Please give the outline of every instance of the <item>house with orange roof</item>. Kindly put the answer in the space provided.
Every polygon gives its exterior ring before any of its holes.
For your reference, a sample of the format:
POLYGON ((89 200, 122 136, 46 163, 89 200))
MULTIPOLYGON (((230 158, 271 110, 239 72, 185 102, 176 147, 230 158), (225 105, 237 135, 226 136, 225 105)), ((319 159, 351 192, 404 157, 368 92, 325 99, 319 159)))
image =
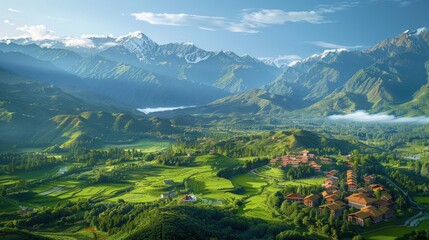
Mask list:
POLYGON ((311 195, 306 196, 303 200, 304 205, 308 207, 310 207, 317 206, 320 202, 320 198, 319 196, 314 194, 309 194, 311 195))
POLYGON ((370 206, 374 201, 375 203, 376 199, 371 197, 369 197, 365 194, 360 193, 356 193, 344 198, 348 201, 348 205, 355 208, 360 209, 363 207, 370 206))
POLYGON ((335 176, 338 172, 338 170, 333 170, 329 171, 326 175, 326 177, 331 178, 329 177, 335 176))
POLYGON ((310 161, 309 164, 316 172, 320 172, 321 170, 321 168, 322 166, 318 164, 314 161, 310 161))
POLYGON ((351 162, 348 161, 344 163, 344 166, 348 167, 352 167, 355 165, 351 162))
MULTIPOLYGON (((324 187, 325 191, 331 192, 331 193, 335 191, 339 191, 339 188, 337 186, 333 185, 328 185, 324 187)), ((331 194, 326 194, 329 195, 331 194)))
POLYGON ((370 218, 373 223, 378 223, 382 221, 383 219, 384 212, 372 206, 367 206, 362 208, 361 209, 361 210, 357 212, 349 214, 348 217, 348 221, 353 222, 361 226, 365 226, 365 220, 369 218, 370 218))
POLYGON ((340 201, 336 201, 336 202, 328 204, 323 205, 319 207, 319 212, 323 214, 326 208, 334 217, 340 217, 343 215, 343 211, 345 210, 346 205, 345 203, 340 201))
POLYGON ((329 195, 324 198, 325 199, 327 203, 333 203, 339 200, 340 200, 340 195, 338 194, 331 194, 333 195, 329 195))
POLYGON ((364 177, 364 181, 366 185, 374 184, 376 180, 376 176, 372 174, 373 175, 369 175, 364 177))
POLYGON ((281 159, 278 158, 274 158, 270 160, 271 165, 272 164, 274 164, 281 159))
POLYGON ((366 213, 361 211, 357 211, 359 212, 352 213, 348 215, 348 221, 354 223, 363 227, 364 225, 365 227, 365 220, 371 217, 370 216, 368 213, 366 213))
POLYGON ((352 182, 348 182, 347 184, 348 188, 346 189, 350 192, 353 192, 357 190, 358 186, 354 183, 352 182))
POLYGON ((304 196, 298 193, 290 193, 292 194, 288 194, 286 197, 286 201, 291 202, 303 202, 304 196))
POLYGON ((327 163, 331 163, 332 161, 332 159, 326 157, 322 157, 321 159, 320 157, 321 162, 327 163))
POLYGON ((353 192, 357 190, 358 189, 357 178, 356 174, 354 170, 347 170, 347 189, 349 192, 353 192))

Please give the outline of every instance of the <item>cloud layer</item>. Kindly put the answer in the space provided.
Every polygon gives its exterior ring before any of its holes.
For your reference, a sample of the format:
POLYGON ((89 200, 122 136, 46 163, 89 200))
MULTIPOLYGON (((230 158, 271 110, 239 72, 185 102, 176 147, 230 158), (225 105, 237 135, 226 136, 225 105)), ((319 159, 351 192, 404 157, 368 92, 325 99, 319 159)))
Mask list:
POLYGON ((16 9, 10 8, 6 9, 11 12, 20 13, 21 13, 21 11, 16 9))
POLYGON ((429 124, 429 117, 424 116, 410 117, 397 117, 393 115, 389 115, 384 113, 370 114, 365 111, 360 110, 349 114, 343 115, 334 115, 328 116, 328 119, 338 121, 336 120, 341 120, 357 122, 378 123, 408 123, 429 124))
POLYGON ((333 43, 322 41, 312 41, 307 43, 313 44, 320 47, 324 48, 345 49, 353 49, 365 47, 361 45, 348 46, 334 43, 333 43))
POLYGON ((260 31, 260 29, 275 25, 280 25, 288 23, 295 23, 300 22, 312 24, 320 24, 333 22, 327 19, 326 14, 328 14, 344 10, 357 5, 358 3, 350 2, 334 5, 319 5, 315 10, 299 11, 286 11, 279 9, 263 9, 259 10, 249 9, 243 9, 238 19, 229 19, 219 16, 208 16, 183 13, 163 13, 145 12, 131 13, 131 15, 135 17, 136 20, 146 22, 155 25, 178 26, 193 26, 203 30, 213 31, 223 29, 231 32, 248 33, 256 33, 260 31))
POLYGON ((36 41, 41 40, 52 39, 56 39, 57 37, 53 31, 46 29, 48 28, 44 25, 25 25, 21 27, 16 28, 18 29, 17 30, 24 32, 24 35, 18 37, 21 38, 31 38, 31 39, 36 41))
POLYGON ((2 21, 4 22, 2 23, 9 25, 10 26, 14 26, 15 24, 9 20, 7 19, 6 19, 2 21))

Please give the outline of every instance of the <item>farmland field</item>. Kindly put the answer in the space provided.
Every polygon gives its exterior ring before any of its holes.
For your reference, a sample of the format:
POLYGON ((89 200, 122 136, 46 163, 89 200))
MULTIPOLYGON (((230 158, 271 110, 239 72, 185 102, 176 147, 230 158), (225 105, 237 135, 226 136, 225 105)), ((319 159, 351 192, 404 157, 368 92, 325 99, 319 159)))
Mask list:
POLYGON ((393 240, 404 235, 413 231, 420 230, 425 230, 429 229, 429 221, 425 221, 420 223, 417 227, 397 227, 382 229, 382 230, 367 234, 363 235, 365 239, 372 240, 393 240))
POLYGON ((141 140, 131 143, 126 143, 120 144, 122 143, 112 144, 106 144, 101 147, 101 149, 121 148, 128 149, 134 149, 139 150, 143 152, 156 152, 168 147, 168 146, 173 142, 169 140, 151 139, 141 139, 141 140))
POLYGON ((425 205, 429 205, 429 197, 422 197, 416 196, 412 198, 418 203, 425 205))

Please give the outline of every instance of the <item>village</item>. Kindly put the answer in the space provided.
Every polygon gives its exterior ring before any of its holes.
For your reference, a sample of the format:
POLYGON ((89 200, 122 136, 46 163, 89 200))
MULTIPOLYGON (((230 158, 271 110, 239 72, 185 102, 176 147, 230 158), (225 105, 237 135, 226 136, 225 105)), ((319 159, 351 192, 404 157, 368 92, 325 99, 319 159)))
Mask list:
MULTIPOLYGON (((326 172, 326 178, 322 185, 323 191, 318 194, 312 194, 305 196, 298 193, 290 193, 285 196, 286 201, 291 202, 298 202, 303 204, 307 207, 318 207, 321 214, 330 214, 337 218, 341 217, 345 214, 345 210, 348 210, 347 221, 363 227, 378 223, 393 217, 394 213, 392 206, 394 202, 389 190, 382 185, 377 183, 377 179, 375 175, 365 175, 361 182, 353 168, 346 171, 345 185, 341 191, 338 176, 339 171, 334 169, 326 172)), ((306 165, 312 167, 317 172, 321 172, 322 165, 315 162, 319 160, 322 164, 332 162, 331 158, 323 157, 318 157, 314 154, 310 154, 308 150, 304 150, 300 154, 294 155, 288 155, 271 159, 270 164, 280 163, 279 168, 284 168, 288 166, 295 167, 306 165)), ((347 161, 344 166, 350 168, 354 165, 347 161)))

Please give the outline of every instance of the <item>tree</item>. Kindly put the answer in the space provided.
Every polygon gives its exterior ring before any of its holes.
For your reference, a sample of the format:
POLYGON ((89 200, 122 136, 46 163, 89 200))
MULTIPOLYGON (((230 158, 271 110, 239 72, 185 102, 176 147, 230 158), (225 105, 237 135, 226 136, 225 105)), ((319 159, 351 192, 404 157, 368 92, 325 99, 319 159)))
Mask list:
POLYGON ((0 196, 5 196, 7 194, 7 190, 5 186, 0 186, 0 196))
POLYGON ((306 216, 302 219, 302 224, 306 226, 309 226, 310 224, 309 218, 310 217, 306 216))
POLYGON ((338 240, 339 238, 336 230, 335 227, 332 231, 332 232, 331 236, 332 240, 338 240))
POLYGON ((374 196, 378 199, 382 198, 381 197, 381 193, 380 189, 376 189, 374 192, 374 196))
POLYGON ((428 167, 426 162, 422 165, 421 170, 420 172, 421 176, 426 176, 424 177, 428 176, 428 171, 429 173, 428 169, 429 165, 428 167))
POLYGON ((360 235, 357 235, 353 237, 352 240, 365 240, 365 238, 364 237, 360 235))
POLYGON ((368 219, 365 219, 365 226, 371 226, 372 224, 372 222, 370 218, 366 218, 368 219))

